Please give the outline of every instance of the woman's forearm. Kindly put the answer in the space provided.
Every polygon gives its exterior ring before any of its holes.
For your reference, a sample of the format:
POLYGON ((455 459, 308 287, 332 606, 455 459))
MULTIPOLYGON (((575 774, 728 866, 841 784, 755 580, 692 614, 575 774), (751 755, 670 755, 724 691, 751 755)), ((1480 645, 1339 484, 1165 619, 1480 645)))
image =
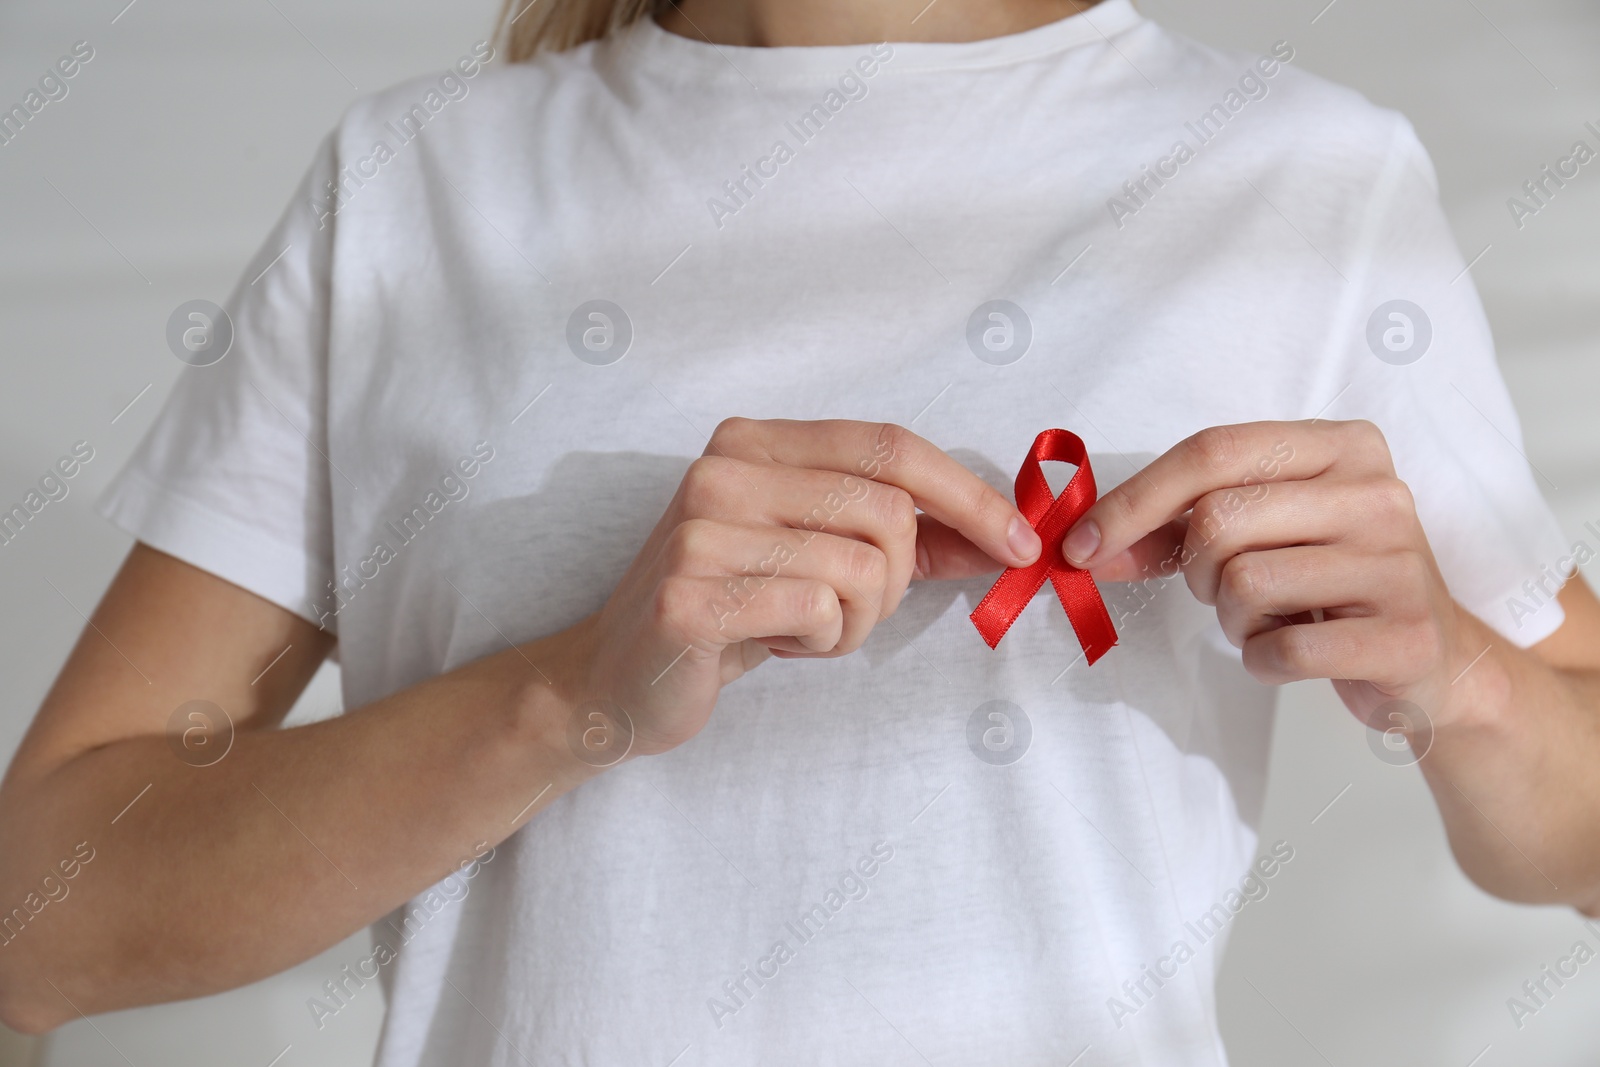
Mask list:
POLYGON ((0 1000, 12 1025, 35 1031, 90 1013, 213 993, 276 973, 338 942, 497 843, 560 796, 599 771, 571 755, 565 739, 567 704, 537 672, 570 652, 570 635, 557 636, 491 656, 331 720, 289 729, 241 731, 219 763, 196 768, 175 757, 165 736, 133 738, 89 750, 7 798, 2 819, 0 1000))
POLYGON ((1486 890, 1507 899, 1533 903, 1567 903, 1592 913, 1600 903, 1600 774, 1600 673, 1554 666, 1530 651, 1516 647, 1467 615, 1474 644, 1488 650, 1454 682, 1452 698, 1464 712, 1436 732, 1420 764, 1444 819, 1453 851, 1464 871, 1486 890))

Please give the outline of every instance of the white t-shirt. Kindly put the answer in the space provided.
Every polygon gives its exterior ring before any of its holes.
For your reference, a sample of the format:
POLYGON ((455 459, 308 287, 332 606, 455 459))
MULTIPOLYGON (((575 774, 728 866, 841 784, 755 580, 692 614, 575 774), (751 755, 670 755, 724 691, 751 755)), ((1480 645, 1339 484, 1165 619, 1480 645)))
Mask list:
MULTIPOLYGON (((1507 637, 1526 646, 1560 625, 1559 606, 1513 616, 1507 605, 1565 546, 1528 468, 1481 307, 1441 212, 1431 165, 1406 121, 1296 69, 1290 46, 1264 59, 1199 47, 1114 0, 1051 25, 980 43, 758 49, 708 46, 643 22, 602 42, 512 67, 495 61, 404 85, 353 105, 232 298, 233 350, 217 365, 189 369, 103 509, 136 537, 337 630, 347 706, 357 706, 492 652, 569 626, 600 606, 722 417, 851 418, 906 423, 1006 492, 1037 431, 1062 425, 1085 438, 1103 491, 1201 427, 1260 419, 1371 418, 1385 431, 1454 595, 1507 637)), ((381 1066, 652 1063, 1220 1064, 1212 981, 1231 918, 1292 862, 1293 841, 1255 853, 1274 700, 1183 585, 1105 588, 1121 644, 1092 668, 1047 589, 992 652, 966 617, 993 579, 919 584, 856 656, 767 663, 726 689, 707 728, 675 752, 627 763, 555 802, 474 871, 374 931, 399 957, 379 966, 390 995, 381 1066)))

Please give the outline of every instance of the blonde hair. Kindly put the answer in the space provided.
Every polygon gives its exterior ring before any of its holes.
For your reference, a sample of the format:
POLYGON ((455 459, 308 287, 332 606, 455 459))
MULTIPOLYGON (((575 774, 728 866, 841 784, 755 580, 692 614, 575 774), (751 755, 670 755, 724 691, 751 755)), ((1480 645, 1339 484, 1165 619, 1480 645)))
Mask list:
POLYGON ((505 0, 495 31, 495 42, 503 51, 507 62, 515 63, 529 59, 541 50, 562 51, 602 37, 651 14, 667 0, 505 0))

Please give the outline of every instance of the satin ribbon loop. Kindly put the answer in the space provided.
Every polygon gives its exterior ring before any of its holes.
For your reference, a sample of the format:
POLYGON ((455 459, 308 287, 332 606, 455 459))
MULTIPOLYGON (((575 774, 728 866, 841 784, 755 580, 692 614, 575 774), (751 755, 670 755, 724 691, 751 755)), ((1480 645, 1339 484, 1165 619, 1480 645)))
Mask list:
POLYGON ((1072 566, 1061 553, 1061 544, 1069 528, 1098 499, 1096 485, 1084 443, 1073 433, 1060 429, 1048 429, 1038 434, 1014 481, 1017 508, 1040 536, 1044 548, 1038 561, 1026 568, 1007 568, 971 614, 971 620, 988 645, 994 649, 1047 579, 1051 582, 1091 665, 1118 642, 1115 628, 1090 573, 1072 566), (1077 469, 1059 497, 1053 495, 1040 465, 1044 460, 1072 463, 1077 469))

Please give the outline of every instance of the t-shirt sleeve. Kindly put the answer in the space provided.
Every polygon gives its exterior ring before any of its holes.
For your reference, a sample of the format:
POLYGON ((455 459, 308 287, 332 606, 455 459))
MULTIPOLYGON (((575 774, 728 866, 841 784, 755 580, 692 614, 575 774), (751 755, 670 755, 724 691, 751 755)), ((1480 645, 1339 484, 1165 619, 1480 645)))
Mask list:
POLYGON ((211 324, 214 339, 231 320, 233 342, 219 362, 184 367, 153 427, 97 503, 101 514, 140 541, 216 575, 315 622, 320 620, 312 607, 332 579, 330 462, 327 457, 326 386, 330 248, 333 220, 312 210, 313 190, 323 189, 336 173, 332 136, 324 141, 293 200, 223 306, 228 319, 211 324))
POLYGON ((1434 167, 1409 124, 1397 116, 1390 149, 1362 219, 1361 254, 1347 286, 1346 331, 1340 342, 1349 391, 1327 410, 1330 418, 1369 418, 1385 432, 1399 475, 1411 489, 1438 564, 1455 599, 1502 636, 1524 648, 1548 636, 1564 622, 1564 613, 1553 597, 1560 583, 1556 564, 1568 554, 1563 534, 1540 489, 1553 488, 1527 457, 1519 419, 1497 365, 1491 332, 1466 262, 1454 240, 1440 204, 1434 167))

